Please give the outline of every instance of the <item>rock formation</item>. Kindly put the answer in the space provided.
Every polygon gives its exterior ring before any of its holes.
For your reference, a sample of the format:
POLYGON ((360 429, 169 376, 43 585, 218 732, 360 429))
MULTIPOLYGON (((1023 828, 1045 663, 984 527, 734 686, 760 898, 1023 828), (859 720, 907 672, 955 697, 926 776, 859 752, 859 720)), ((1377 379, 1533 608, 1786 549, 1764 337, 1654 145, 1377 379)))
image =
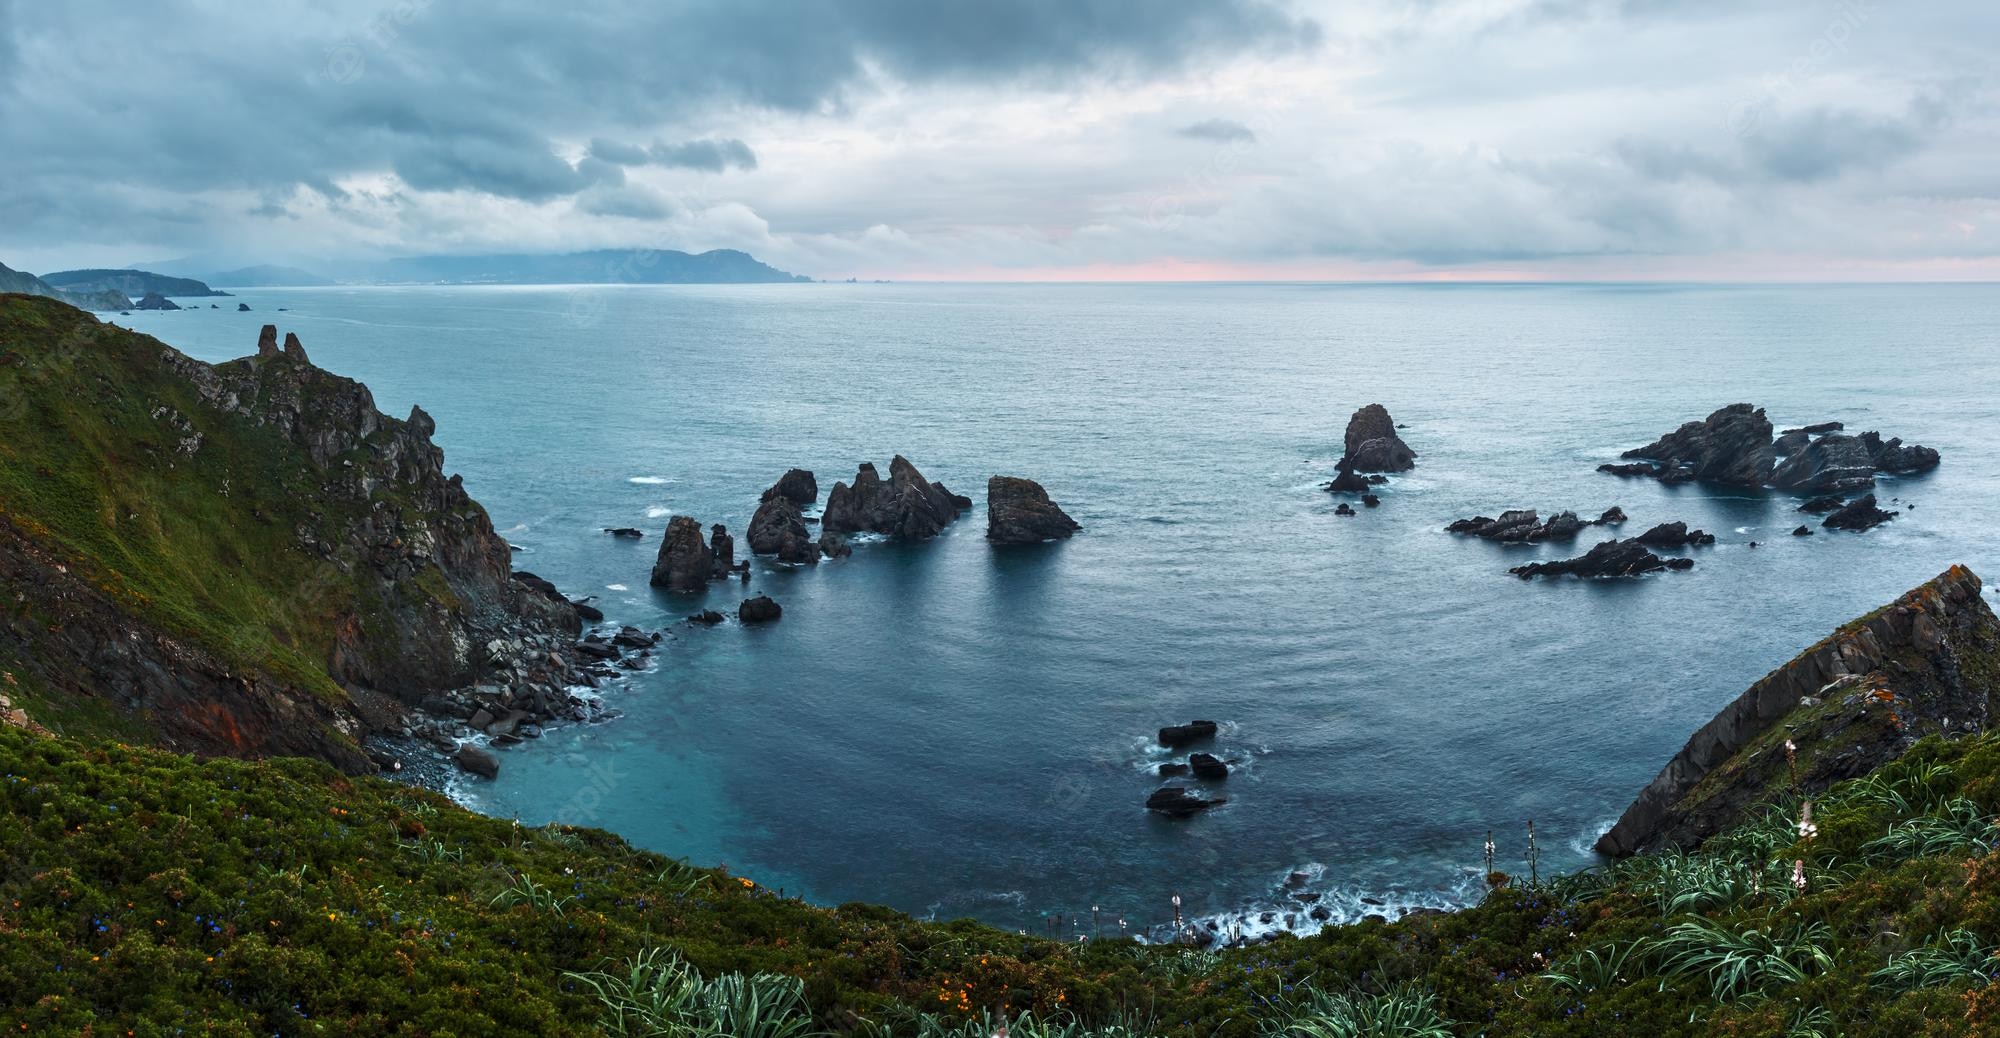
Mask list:
POLYGON ((1543 541, 1572 539, 1588 526, 1622 523, 1626 519, 1623 510, 1614 506, 1594 520, 1584 521, 1573 511, 1560 512, 1544 522, 1536 510, 1508 510, 1498 518, 1479 516, 1457 520, 1446 527, 1447 532, 1464 534, 1503 543, 1534 543, 1543 541))
POLYGON ((651 585, 678 592, 701 591, 716 574, 716 557, 703 535, 701 523, 690 516, 681 515, 670 518, 650 578, 651 585))
POLYGON ((1337 467, 1342 471, 1367 472, 1404 472, 1414 467, 1416 454, 1398 435, 1394 421, 1381 404, 1369 404, 1356 411, 1351 417, 1344 434, 1344 455, 1337 467))
POLYGON ((1218 726, 1216 722, 1211 720, 1197 720, 1181 725, 1172 725, 1161 728, 1157 734, 1157 740, 1162 747, 1178 748, 1207 739, 1211 739, 1217 734, 1218 726))
POLYGON ((1715 536, 1698 529, 1689 531, 1686 522, 1676 521, 1657 525, 1635 538, 1637 542, 1648 547, 1665 548, 1677 548, 1686 546, 1711 545, 1715 543, 1715 536))
POLYGON ((1166 786, 1160 788, 1148 797, 1145 808, 1173 818, 1186 818, 1226 802, 1224 798, 1204 798, 1182 786, 1166 786))
POLYGON ((1879 509, 1875 494, 1867 494, 1827 515, 1822 524, 1825 528, 1840 530, 1863 531, 1890 520, 1900 513, 1879 509))
POLYGON ((137 302, 133 305, 133 309, 148 310, 178 310, 183 309, 171 300, 157 292, 148 292, 137 302))
POLYGON ((872 463, 861 464, 853 485, 837 482, 829 492, 821 520, 822 529, 836 534, 871 532, 912 540, 934 537, 970 506, 969 500, 953 494, 941 484, 932 484, 905 458, 898 454, 891 460, 889 481, 882 481, 872 463))
POLYGON ((750 549, 754 554, 775 556, 782 562, 797 564, 812 564, 818 561, 820 550, 806 527, 799 503, 793 497, 767 491, 751 520, 747 535, 750 549))
POLYGON ((1652 476, 1670 484, 1698 480, 1741 486, 1770 487, 1820 494, 1853 492, 1871 487, 1878 472, 1902 474, 1924 471, 1939 465, 1938 451, 1867 432, 1853 437, 1840 432, 1841 423, 1829 422, 1788 430, 1774 441, 1771 424, 1761 409, 1741 402, 1717 410, 1702 421, 1689 422, 1651 444, 1623 453, 1630 463, 1601 465, 1598 470, 1618 475, 1652 476))
POLYGON ((728 576, 736 567, 734 556, 734 541, 723 523, 711 526, 709 545, 713 561, 712 575, 718 579, 728 576))
POLYGON ((1571 575, 1589 578, 1630 577, 1663 570, 1683 570, 1693 567, 1693 560, 1685 558, 1663 558, 1654 554, 1637 539, 1603 541, 1582 556, 1566 560, 1538 562, 1512 568, 1509 572, 1522 578, 1571 575))
POLYGON ((1044 488, 1032 479, 995 475, 988 482, 988 525, 987 538, 997 544, 1026 544, 1068 538, 1082 528, 1050 499, 1044 488))
POLYGON ((764 491, 760 501, 769 501, 775 498, 783 498, 791 501, 802 509, 814 503, 818 497, 817 485, 813 472, 795 468, 788 471, 771 487, 764 491))
POLYGON ((1981 598, 1982 582, 1964 566, 1955 566, 1883 608, 1847 624, 1788 663, 1760 679, 1696 733, 1597 843, 1598 851, 1615 857, 1665 847, 1691 848, 1713 834, 1742 821, 1772 794, 1789 786, 1810 796, 1841 780, 1861 775, 1900 755, 1924 735, 1945 732, 1960 734, 1987 729, 1993 718, 2000 671, 2000 621, 1981 598), (1786 740, 1795 746, 1788 760, 1786 740))
POLYGON ((778 620, 782 615, 782 608, 778 603, 767 596, 757 596, 741 602, 738 612, 739 622, 749 624, 766 623, 778 620))

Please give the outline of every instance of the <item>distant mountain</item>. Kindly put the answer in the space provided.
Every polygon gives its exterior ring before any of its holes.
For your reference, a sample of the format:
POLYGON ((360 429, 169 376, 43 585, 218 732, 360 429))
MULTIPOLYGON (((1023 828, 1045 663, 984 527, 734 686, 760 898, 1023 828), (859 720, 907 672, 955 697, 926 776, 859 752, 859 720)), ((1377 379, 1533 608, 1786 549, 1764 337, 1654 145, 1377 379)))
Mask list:
POLYGON ((634 284, 699 283, 769 283, 808 282, 812 279, 777 270, 737 250, 714 250, 695 255, 673 250, 619 249, 548 255, 516 254, 416 257, 385 261, 366 268, 364 277, 374 282, 448 284, 634 284))
POLYGON ((296 267, 265 264, 205 275, 201 280, 212 286, 241 288, 323 286, 335 285, 335 281, 296 267))
POLYGON ((101 311, 126 310, 132 307, 131 301, 122 293, 112 290, 76 292, 62 290, 50 285, 44 280, 26 272, 16 271, 0 263, 0 293, 19 293, 57 299, 83 309, 101 311))
POLYGON ((152 293, 170 297, 206 297, 227 295, 198 280, 168 276, 140 270, 84 269, 58 272, 41 276, 42 280, 60 290, 75 292, 93 292, 116 291, 128 296, 142 296, 152 293))

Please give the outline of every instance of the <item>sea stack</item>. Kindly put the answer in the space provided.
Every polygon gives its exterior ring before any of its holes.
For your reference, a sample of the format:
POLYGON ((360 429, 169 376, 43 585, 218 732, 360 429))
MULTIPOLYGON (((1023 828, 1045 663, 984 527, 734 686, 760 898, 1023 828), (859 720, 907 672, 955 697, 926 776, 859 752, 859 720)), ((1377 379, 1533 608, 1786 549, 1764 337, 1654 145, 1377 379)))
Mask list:
POLYGON ((650 580, 652 586, 679 592, 701 591, 715 574, 715 555, 703 537, 702 524, 691 516, 674 516, 668 523, 650 580))
POLYGON ((1082 528, 1054 502, 1039 483, 1025 478, 995 475, 988 482, 988 540, 998 544, 1027 544, 1069 538, 1082 528))
POLYGON ((861 463, 853 485, 837 482, 829 492, 822 518, 822 530, 836 534, 872 532, 910 540, 926 539, 937 535, 971 505, 969 500, 952 494, 943 484, 932 484, 902 455, 892 458, 889 480, 883 481, 872 463, 861 463))
POLYGON ((1365 405, 1351 416, 1344 435, 1344 454, 1338 466, 1343 472, 1407 472, 1415 466, 1416 454, 1398 435, 1394 421, 1382 404, 1365 405))

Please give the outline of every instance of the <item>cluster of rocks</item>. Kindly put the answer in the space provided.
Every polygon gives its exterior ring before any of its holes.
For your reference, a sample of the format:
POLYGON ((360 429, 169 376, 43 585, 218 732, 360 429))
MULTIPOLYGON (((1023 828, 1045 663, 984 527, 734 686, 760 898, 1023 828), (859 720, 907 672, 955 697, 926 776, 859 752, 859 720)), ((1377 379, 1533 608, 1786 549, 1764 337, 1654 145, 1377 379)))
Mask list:
POLYGON ((807 529, 809 521, 803 510, 817 501, 819 488, 811 471, 793 468, 764 492, 748 528, 748 541, 753 554, 776 557, 779 561, 794 564, 816 564, 822 556, 836 558, 851 554, 851 550, 838 533, 824 528, 816 540, 807 529))
POLYGON ((703 535, 702 524, 692 517, 682 515, 669 519, 650 579, 651 585, 679 592, 701 591, 712 580, 724 579, 733 575, 748 580, 748 561, 738 562, 734 557, 734 540, 723 524, 713 524, 707 537, 703 535))
MULTIPOLYGON (((1382 473, 1407 471, 1415 467, 1416 454, 1400 437, 1393 419, 1381 404, 1370 404, 1356 411, 1351 417, 1344 434, 1344 454, 1336 464, 1336 477, 1323 487, 1331 493, 1366 493, 1371 486, 1386 482, 1382 473)), ((1353 515, 1349 506, 1344 514, 1353 515)))
POLYGON ((1592 578, 1637 576, 1663 570, 1683 570, 1692 568, 1694 560, 1683 557, 1662 557, 1652 552, 1640 538, 1602 541, 1582 556, 1566 560, 1536 562, 1512 568, 1508 572, 1524 579, 1545 576, 1551 577, 1569 575, 1592 578))
POLYGON ((1844 434, 1842 422, 1829 422, 1791 429, 1777 436, 1763 409, 1741 402, 1717 410, 1703 420, 1689 422, 1648 445, 1623 452, 1626 463, 1599 465, 1599 471, 1625 476, 1647 476, 1669 483, 1704 481, 1734 485, 1794 490, 1818 494, 1851 492, 1871 488, 1878 473, 1905 474, 1927 471, 1940 463, 1939 452, 1870 431, 1856 436, 1844 434))
MULTIPOLYGON (((1206 796, 1184 785, 1163 785, 1150 794, 1145 803, 1146 809, 1174 818, 1186 818, 1227 802, 1226 798, 1206 796)), ((1223 780, 1229 776, 1232 762, 1206 752, 1194 752, 1183 762, 1163 762, 1157 766, 1157 774, 1163 778, 1188 776, 1205 781, 1223 780)), ((1172 749, 1180 749, 1213 740, 1220 728, 1213 720, 1195 720, 1184 724, 1167 726, 1158 730, 1157 739, 1159 745, 1172 749)))
POLYGON ((990 478, 988 484, 988 520, 987 539, 996 544, 1029 544, 1069 538, 1081 530, 1080 526, 1055 503, 1040 484, 1030 479, 997 475, 990 478))
POLYGON ((820 522, 823 530, 837 535, 870 532, 910 540, 933 538, 972 506, 971 500, 925 478, 905 457, 898 455, 891 460, 889 480, 883 481, 872 463, 861 463, 852 485, 838 481, 829 492, 820 522))
POLYGON ((1900 512, 1879 508, 1875 494, 1869 493, 1851 502, 1845 503, 1834 509, 1822 520, 1822 526, 1829 529, 1855 531, 1863 531, 1891 520, 1900 512))
POLYGON ((1613 506, 1593 520, 1585 521, 1574 511, 1559 512, 1543 522, 1536 510, 1511 510, 1503 512, 1497 519, 1484 516, 1476 516, 1455 521, 1446 527, 1447 532, 1469 535, 1502 543, 1537 543, 1545 541, 1572 539, 1588 527, 1621 524, 1628 518, 1620 507, 1613 506))

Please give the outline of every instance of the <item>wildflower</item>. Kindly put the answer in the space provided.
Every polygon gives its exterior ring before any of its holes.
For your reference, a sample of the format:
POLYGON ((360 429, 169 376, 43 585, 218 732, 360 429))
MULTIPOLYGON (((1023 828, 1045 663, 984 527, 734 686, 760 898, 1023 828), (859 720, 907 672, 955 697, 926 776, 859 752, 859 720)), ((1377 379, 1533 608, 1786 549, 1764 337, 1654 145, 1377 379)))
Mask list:
POLYGON ((1812 802, 1808 800, 1803 803, 1801 818, 1798 829, 1801 838, 1810 842, 1817 834, 1818 828, 1812 818, 1812 802))
POLYGON ((1806 891, 1807 883, 1803 860, 1795 860, 1792 882, 1797 891, 1802 895, 1806 891))

